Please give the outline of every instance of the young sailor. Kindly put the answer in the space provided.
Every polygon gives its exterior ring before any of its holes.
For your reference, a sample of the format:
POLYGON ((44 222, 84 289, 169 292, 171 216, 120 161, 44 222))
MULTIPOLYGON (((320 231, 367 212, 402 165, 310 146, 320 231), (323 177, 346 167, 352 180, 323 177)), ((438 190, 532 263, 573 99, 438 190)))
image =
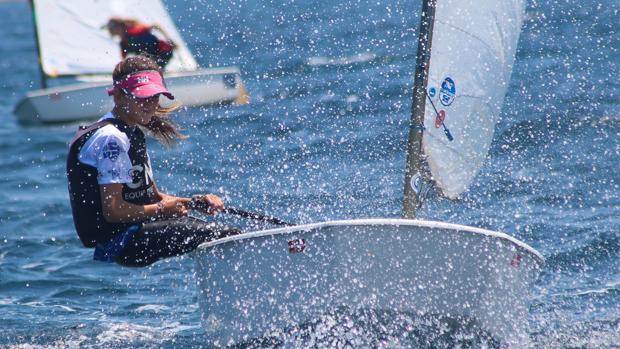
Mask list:
POLYGON ((120 39, 121 52, 122 58, 126 58, 128 54, 143 55, 147 55, 154 59, 162 70, 163 70, 172 57, 176 45, 163 28, 158 25, 147 25, 136 20, 113 17, 107 23, 104 27, 107 28, 111 36, 118 36, 120 39), (165 38, 161 39, 152 33, 156 30, 165 38))
MULTIPOLYGON (((70 197, 75 228, 83 244, 87 247, 95 247, 94 260, 113 261, 126 266, 145 266, 163 258, 184 254, 195 249, 200 243, 240 232, 236 230, 215 230, 213 226, 202 221, 187 217, 193 199, 170 195, 159 191, 154 180, 144 134, 141 128, 145 128, 162 143, 170 145, 183 138, 169 118, 172 109, 166 109, 159 106, 159 95, 174 98, 167 89, 157 63, 145 56, 132 56, 119 62, 113 72, 113 86, 107 93, 114 97, 115 108, 97 122, 78 131, 71 144, 67 162, 67 171, 70 197)), ((224 204, 218 196, 210 194, 193 198, 207 204, 203 212, 210 214, 223 210, 224 204)))

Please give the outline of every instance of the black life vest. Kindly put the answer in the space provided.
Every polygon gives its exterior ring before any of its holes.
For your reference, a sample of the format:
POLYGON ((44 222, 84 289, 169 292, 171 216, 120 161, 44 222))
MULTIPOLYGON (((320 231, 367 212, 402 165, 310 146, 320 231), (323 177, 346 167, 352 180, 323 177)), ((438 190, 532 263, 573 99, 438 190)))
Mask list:
POLYGON ((79 237, 85 247, 93 247, 99 242, 107 242, 117 234, 126 230, 132 224, 124 223, 111 223, 106 221, 103 215, 99 185, 97 181, 98 172, 95 167, 81 163, 78 158, 81 149, 88 139, 93 135, 95 131, 106 125, 111 124, 127 135, 130 143, 129 156, 132 164, 131 175, 133 179, 132 183, 123 184, 122 194, 125 201, 131 203, 141 205, 151 204, 157 202, 154 192, 152 174, 146 148, 146 143, 144 134, 138 127, 132 128, 119 119, 106 119, 88 126, 80 128, 71 142, 66 166, 69 192, 74 224, 79 237))

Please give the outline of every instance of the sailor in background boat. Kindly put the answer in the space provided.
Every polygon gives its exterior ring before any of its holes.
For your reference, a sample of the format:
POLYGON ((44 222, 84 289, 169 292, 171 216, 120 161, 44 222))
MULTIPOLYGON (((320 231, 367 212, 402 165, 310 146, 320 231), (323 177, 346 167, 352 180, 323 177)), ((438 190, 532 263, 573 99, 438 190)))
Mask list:
POLYGON ((105 26, 112 37, 120 37, 121 54, 122 58, 126 58, 128 54, 143 55, 147 55, 155 60, 162 70, 167 64, 170 60, 177 45, 170 38, 163 28, 156 24, 152 25, 145 24, 133 19, 126 19, 115 17, 111 17, 105 26), (158 31, 165 38, 160 40, 153 32, 154 30, 158 31))
MULTIPOLYGON (((190 252, 203 242, 238 233, 235 229, 216 229, 206 222, 187 217, 192 199, 165 194, 159 191, 154 181, 144 135, 141 128, 145 128, 164 145, 173 145, 178 140, 188 138, 179 132, 168 117, 175 108, 162 108, 159 104, 160 94, 172 99, 173 95, 167 90, 158 64, 147 56, 131 56, 118 63, 113 72, 114 85, 107 93, 114 97, 115 108, 97 122, 78 131, 71 144, 67 162, 67 172, 73 219, 79 237, 86 247, 95 247, 94 260, 114 262, 127 266, 146 266, 161 259, 190 252)), ((209 193, 196 199, 208 204, 203 213, 213 214, 224 209, 224 204, 218 196, 209 193)))

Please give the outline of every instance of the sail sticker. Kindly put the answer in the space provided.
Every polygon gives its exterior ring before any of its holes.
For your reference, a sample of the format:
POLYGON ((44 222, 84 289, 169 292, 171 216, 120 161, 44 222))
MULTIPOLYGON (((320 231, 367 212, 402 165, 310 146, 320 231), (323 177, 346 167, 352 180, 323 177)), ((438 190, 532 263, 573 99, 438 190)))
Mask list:
POLYGON ((451 105, 455 98, 456 94, 456 88, 455 83, 451 77, 445 77, 441 85, 441 88, 439 94, 439 98, 441 103, 445 106, 451 105))
POLYGON ((440 110, 437 114, 435 122, 435 126, 436 128, 440 128, 443 124, 446 116, 446 112, 444 110, 440 110))
POLYGON ((415 193, 417 200, 417 208, 421 208, 423 203, 429 195, 432 185, 418 172, 410 179, 410 185, 415 193))
POLYGON ((410 183, 411 188, 413 189, 417 196, 419 193, 421 188, 422 182, 422 177, 420 173, 418 172, 411 178, 410 183))
POLYGON ((58 101, 63 99, 63 95, 60 93, 52 93, 48 95, 48 98, 53 101, 58 101))
POLYGON ((437 92, 435 87, 430 87, 428 91, 428 95, 430 98, 434 98, 436 94, 436 92, 437 92))
POLYGON ((306 245, 305 239, 294 239, 288 241, 288 245, 289 253, 301 253, 305 251, 306 245))
POLYGON ((445 111, 443 110, 438 111, 430 96, 427 93, 427 97, 436 115, 436 124, 435 122, 436 129, 443 125, 444 133, 449 141, 453 141, 454 139, 451 133, 444 123, 445 117, 445 111))

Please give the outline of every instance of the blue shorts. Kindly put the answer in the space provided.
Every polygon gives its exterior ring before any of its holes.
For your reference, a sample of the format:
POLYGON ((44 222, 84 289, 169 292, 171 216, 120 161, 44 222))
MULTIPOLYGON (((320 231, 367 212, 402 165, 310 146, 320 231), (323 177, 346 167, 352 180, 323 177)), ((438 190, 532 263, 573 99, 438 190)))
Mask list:
POLYGON ((98 261, 107 262, 115 262, 118 257, 123 249, 127 244, 140 229, 142 225, 140 224, 134 224, 129 227, 125 232, 121 233, 116 236, 111 240, 107 242, 101 243, 97 243, 94 252, 93 259, 98 261))

